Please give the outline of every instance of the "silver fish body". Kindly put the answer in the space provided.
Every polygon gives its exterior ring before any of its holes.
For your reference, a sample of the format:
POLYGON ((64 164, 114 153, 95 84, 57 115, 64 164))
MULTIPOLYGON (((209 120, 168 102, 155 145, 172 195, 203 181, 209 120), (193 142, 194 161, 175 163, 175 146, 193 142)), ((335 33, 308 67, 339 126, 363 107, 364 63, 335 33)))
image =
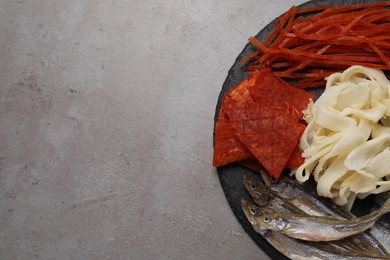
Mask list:
POLYGON ((390 200, 388 200, 381 208, 365 216, 354 218, 350 220, 341 220, 329 217, 310 216, 302 214, 289 214, 273 212, 266 212, 261 216, 257 218, 257 220, 261 226, 271 230, 278 231, 290 237, 291 237, 303 240, 316 241, 328 241, 337 240, 360 233, 371 227, 382 215, 390 211, 390 200))
MULTIPOLYGON (((389 251, 390 251, 390 214, 386 214, 379 219, 371 229, 371 233, 380 241, 381 241, 385 248, 389 251)), ((376 195, 375 200, 376 205, 381 207, 386 200, 390 199, 390 191, 389 191, 376 195)))
POLYGON ((346 252, 342 250, 336 250, 333 248, 329 248, 326 246, 315 246, 311 243, 316 243, 314 242, 308 243, 307 241, 303 242, 303 241, 291 238, 280 233, 276 231, 269 231, 262 236, 274 247, 280 252, 286 256, 291 259, 302 260, 328 260, 340 259, 340 255, 342 255, 342 259, 349 260, 367 260, 390 259, 385 256, 381 255, 377 255, 357 253, 346 252))
MULTIPOLYGON (((317 216, 326 216, 342 220, 346 220, 356 218, 353 214, 334 204, 328 199, 318 196, 314 186, 310 186, 298 184, 296 180, 283 175, 277 180, 271 177, 267 174, 262 173, 261 176, 266 185, 270 188, 271 193, 282 198, 299 208, 308 215, 317 216)), ((359 247, 368 249, 375 253, 378 252, 384 255, 389 255, 388 251, 390 247, 390 240, 387 236, 380 240, 377 239, 378 236, 374 236, 371 232, 371 230, 367 230, 352 237, 351 237, 356 245, 360 245, 359 247)), ((372 229, 378 234, 383 231, 383 226, 377 225, 372 229)), ((382 225, 382 220, 378 222, 382 225)))
MULTIPOLYGON (((305 214, 304 210, 293 205, 289 199, 284 199, 285 195, 279 193, 279 191, 272 190, 262 182, 256 181, 244 175, 243 180, 244 185, 254 201, 263 208, 263 213, 266 213, 265 209, 282 213, 288 213, 305 214), (264 203, 268 201, 268 204, 264 203)), ((365 254, 369 253, 375 255, 380 255, 386 258, 388 254, 381 244, 367 231, 363 233, 339 240, 312 244, 313 247, 324 247, 323 243, 327 244, 327 250, 336 251, 344 250, 344 254, 355 252, 365 254)), ((324 212, 320 210, 323 206, 316 209, 318 215, 327 216, 340 216, 339 219, 346 219, 340 215, 342 214, 333 213, 331 206, 324 212)), ((300 191, 295 191, 293 196, 299 196, 300 191)), ((276 239, 281 238, 280 236, 272 236, 276 239)), ((318 203, 320 201, 315 199, 314 203, 318 203)), ((291 184, 281 184, 286 186, 291 184)))
POLYGON ((259 206, 265 207, 271 210, 276 211, 283 213, 303 213, 303 211, 294 205, 274 194, 270 190, 266 185, 260 182, 255 181, 244 175, 243 180, 244 185, 251 196, 255 203, 259 206))
POLYGON ((306 213, 313 216, 329 216, 340 219, 349 219, 355 216, 349 212, 342 209, 336 205, 329 201, 325 199, 321 199, 317 194, 315 190, 310 190, 307 186, 299 184, 294 180, 288 177, 283 175, 277 180, 271 177, 267 174, 261 174, 262 178, 271 191, 281 197, 290 200, 288 201, 306 213))
POLYGON ((322 242, 320 243, 295 239, 287 236, 277 231, 267 230, 261 227, 261 225, 257 222, 257 218, 266 212, 259 207, 255 206, 244 200, 241 201, 241 202, 244 213, 254 229, 259 233, 275 248, 281 253, 289 258, 294 259, 310 260, 315 259, 333 259, 351 259, 363 260, 374 259, 389 259, 389 257, 387 256, 370 252, 366 252, 351 250, 347 248, 336 246, 330 242, 322 242))

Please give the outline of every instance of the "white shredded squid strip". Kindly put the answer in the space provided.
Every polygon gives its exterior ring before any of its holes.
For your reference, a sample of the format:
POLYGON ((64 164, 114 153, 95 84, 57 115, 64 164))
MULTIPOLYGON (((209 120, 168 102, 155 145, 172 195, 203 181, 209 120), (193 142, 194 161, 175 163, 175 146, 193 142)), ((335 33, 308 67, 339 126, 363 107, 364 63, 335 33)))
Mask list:
POLYGON ((336 204, 343 205, 350 209, 356 197, 363 199, 371 194, 376 194, 390 190, 390 82, 382 71, 372 69, 361 66, 353 66, 341 73, 334 73, 328 77, 325 91, 315 103, 311 102, 304 112, 304 119, 308 124, 301 138, 299 146, 303 153, 305 160, 304 164, 297 168, 295 172, 296 179, 300 182, 305 182, 312 174, 317 182, 317 191, 319 195, 332 198, 336 204))

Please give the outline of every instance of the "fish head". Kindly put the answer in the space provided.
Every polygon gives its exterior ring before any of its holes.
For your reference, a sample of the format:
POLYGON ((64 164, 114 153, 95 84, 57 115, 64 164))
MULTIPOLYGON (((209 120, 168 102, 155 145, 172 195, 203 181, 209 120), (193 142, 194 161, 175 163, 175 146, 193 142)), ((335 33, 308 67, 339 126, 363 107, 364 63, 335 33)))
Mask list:
POLYGON ((284 220, 276 213, 266 208, 258 207, 244 200, 241 200, 241 204, 245 215, 252 226, 259 234, 267 230, 281 230, 285 228, 286 224, 284 220))
POLYGON ((264 206, 268 205, 270 197, 269 188, 268 190, 267 186, 260 182, 255 181, 244 175, 243 178, 243 182, 247 190, 250 194, 252 198, 256 203, 256 204, 260 206, 264 206))
POLYGON ((264 230, 260 224, 257 220, 258 217, 262 215, 261 210, 260 208, 250 203, 243 199, 241 201, 241 205, 244 213, 247 219, 254 229, 256 231, 260 233, 263 229, 264 230))
POLYGON ((278 180, 274 177, 265 172, 261 172, 261 176, 264 182, 272 191, 277 192, 282 192, 287 189, 289 184, 288 183, 285 176, 281 175, 278 180))
POLYGON ((256 222, 264 229, 266 229, 278 231, 285 229, 287 225, 283 218, 280 217, 277 213, 270 211, 267 212, 265 212, 261 215, 256 217, 256 222))

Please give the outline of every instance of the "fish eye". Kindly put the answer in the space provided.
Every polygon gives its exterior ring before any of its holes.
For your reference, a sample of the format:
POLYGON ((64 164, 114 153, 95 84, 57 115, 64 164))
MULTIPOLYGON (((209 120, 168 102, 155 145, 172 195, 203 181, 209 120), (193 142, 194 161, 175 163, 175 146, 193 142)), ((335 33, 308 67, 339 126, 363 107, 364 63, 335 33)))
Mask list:
POLYGON ((250 213, 253 215, 256 213, 255 208, 250 208, 250 213))
POLYGON ((251 184, 250 186, 252 189, 256 189, 256 185, 255 184, 251 184))
POLYGON ((270 218, 268 216, 264 216, 264 222, 266 223, 270 222, 270 218))
POLYGON ((277 181, 277 179, 276 178, 272 176, 270 179, 272 183, 276 183, 277 181))

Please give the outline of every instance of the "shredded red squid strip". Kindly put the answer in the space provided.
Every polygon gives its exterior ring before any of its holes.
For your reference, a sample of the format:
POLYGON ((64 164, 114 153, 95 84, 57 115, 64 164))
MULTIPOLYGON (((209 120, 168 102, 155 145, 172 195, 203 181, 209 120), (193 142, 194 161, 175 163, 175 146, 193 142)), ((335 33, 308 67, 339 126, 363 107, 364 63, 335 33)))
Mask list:
POLYGON ((263 43, 251 36, 249 40, 258 50, 244 59, 242 62, 251 62, 248 68, 252 70, 269 67, 274 75, 281 78, 293 78, 298 80, 296 86, 300 88, 319 86, 324 83, 324 77, 353 65, 360 65, 382 70, 390 71, 390 14, 389 6, 390 1, 385 2, 356 4, 338 7, 322 6, 298 9, 294 6, 277 20, 274 28, 263 43), (310 17, 301 16, 309 13, 310 17))

